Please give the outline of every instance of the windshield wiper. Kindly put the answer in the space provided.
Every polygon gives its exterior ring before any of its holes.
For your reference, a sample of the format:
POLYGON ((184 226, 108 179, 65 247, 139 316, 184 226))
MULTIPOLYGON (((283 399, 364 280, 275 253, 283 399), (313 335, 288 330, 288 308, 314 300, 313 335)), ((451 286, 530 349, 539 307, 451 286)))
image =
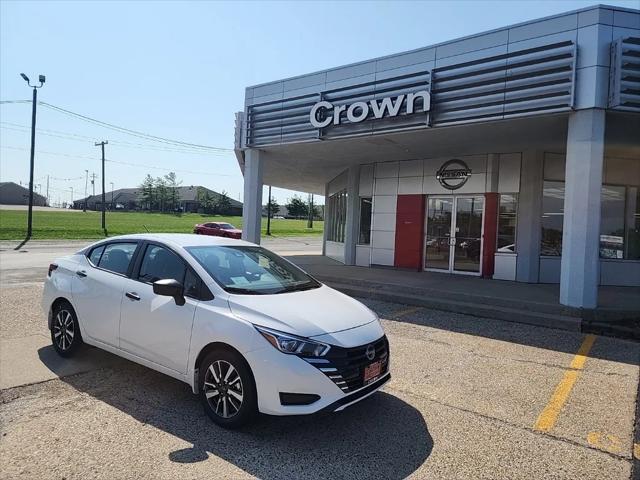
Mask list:
POLYGON ((231 293, 246 294, 255 295, 259 295, 263 294, 262 292, 250 289, 237 287, 225 287, 226 291, 231 293))
POLYGON ((293 285, 285 287, 281 290, 280 290, 276 293, 282 293, 308 290, 319 287, 319 285, 315 283, 311 282, 308 282, 308 283, 300 285, 293 285))

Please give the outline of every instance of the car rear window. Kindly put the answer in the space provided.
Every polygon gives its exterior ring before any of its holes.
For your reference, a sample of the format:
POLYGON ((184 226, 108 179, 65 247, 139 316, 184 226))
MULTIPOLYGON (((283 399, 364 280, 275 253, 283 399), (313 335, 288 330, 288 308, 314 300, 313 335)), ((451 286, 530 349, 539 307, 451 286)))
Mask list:
POLYGON ((106 246, 102 245, 91 250, 89 257, 88 257, 90 262, 95 266, 97 266, 99 262, 105 247, 106 246))

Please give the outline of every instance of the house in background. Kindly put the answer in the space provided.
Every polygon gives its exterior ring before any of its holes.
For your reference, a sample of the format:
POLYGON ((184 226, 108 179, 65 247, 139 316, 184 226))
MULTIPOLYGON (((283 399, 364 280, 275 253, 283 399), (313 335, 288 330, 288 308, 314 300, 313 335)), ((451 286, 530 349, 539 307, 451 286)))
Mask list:
MULTIPOLYGON (((0 204, 11 205, 28 205, 29 201, 29 189, 17 184, 13 182, 0 182, 0 204)), ((33 205, 38 206, 47 206, 47 199, 43 196, 34 192, 33 197, 33 205)))
MULTIPOLYGON (((105 202, 107 210, 121 210, 125 211, 146 210, 145 199, 141 188, 124 188, 111 191, 105 193, 105 202)), ((182 212, 197 212, 205 210, 200 200, 204 194, 208 194, 213 204, 217 204, 222 194, 201 186, 182 186, 177 188, 177 203, 182 212)), ((102 195, 98 194, 74 201, 73 206, 74 209, 83 209, 85 202, 87 210, 101 210, 102 206, 102 195)), ((242 203, 229 197, 229 206, 227 210, 224 214, 234 216, 242 215, 242 203)), ((153 210, 158 211, 159 207, 154 207, 153 210)))

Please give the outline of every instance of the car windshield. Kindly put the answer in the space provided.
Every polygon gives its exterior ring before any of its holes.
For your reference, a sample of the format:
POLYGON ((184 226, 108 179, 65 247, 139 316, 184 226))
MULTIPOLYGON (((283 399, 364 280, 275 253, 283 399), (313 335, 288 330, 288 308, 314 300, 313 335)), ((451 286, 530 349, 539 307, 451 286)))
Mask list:
POLYGON ((185 248, 203 267, 215 281, 230 293, 255 295, 266 294, 274 294, 318 288, 320 284, 297 267, 273 253, 261 247, 245 246, 194 246, 185 248))
POLYGON ((218 224, 219 228, 226 230, 231 230, 236 229, 236 227, 228 223, 220 223, 218 224))

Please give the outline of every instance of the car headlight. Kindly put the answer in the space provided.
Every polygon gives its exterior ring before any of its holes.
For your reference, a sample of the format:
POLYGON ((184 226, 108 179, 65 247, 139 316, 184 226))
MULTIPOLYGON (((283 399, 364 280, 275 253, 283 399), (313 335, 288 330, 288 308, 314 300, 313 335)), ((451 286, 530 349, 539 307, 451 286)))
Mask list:
POLYGON ((281 332, 267 328, 253 325, 257 331, 272 345, 283 353, 287 354, 291 354, 309 357, 315 357, 324 356, 330 350, 330 346, 324 343, 314 341, 281 332))

